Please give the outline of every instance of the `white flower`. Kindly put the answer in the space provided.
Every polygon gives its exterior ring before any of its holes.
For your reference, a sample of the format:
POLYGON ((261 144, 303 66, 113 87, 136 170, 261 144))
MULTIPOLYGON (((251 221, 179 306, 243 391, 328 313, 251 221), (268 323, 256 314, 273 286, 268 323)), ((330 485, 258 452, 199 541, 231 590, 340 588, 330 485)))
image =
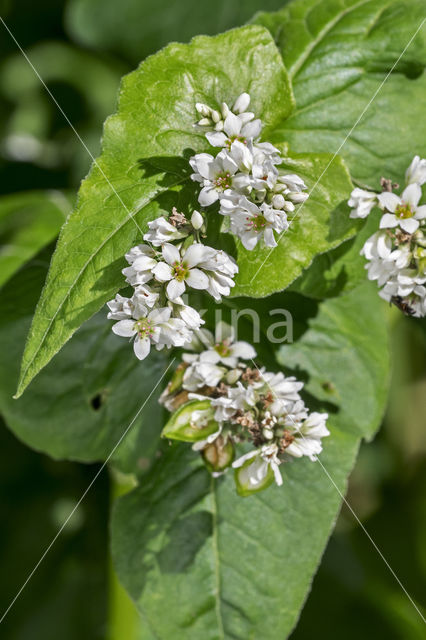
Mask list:
MULTIPOLYGON (((194 172, 191 176, 192 180, 199 182, 203 186, 197 199, 202 206, 208 206, 216 202, 224 191, 233 187, 235 181, 234 176, 239 171, 239 167, 237 163, 227 151, 222 151, 215 157, 205 153, 198 154, 192 157, 189 161, 194 172)), ((249 185, 249 177, 244 175, 239 177, 238 182, 239 189, 243 188, 245 184, 249 185)))
MULTIPOLYGON (((196 109, 202 118, 197 124, 200 126, 212 128, 217 132, 225 130, 225 122, 229 115, 239 118, 242 127, 246 124, 254 119, 254 113, 246 111, 251 101, 248 93, 242 93, 236 100, 231 110, 226 103, 222 103, 220 110, 216 110, 203 103, 196 103, 196 109)), ((226 126, 227 130, 233 125, 228 122, 226 126)), ((212 146, 223 146, 221 144, 212 146)))
POLYGON ((240 115, 235 114, 230 111, 223 122, 223 127, 221 131, 215 131, 206 133, 206 138, 213 147, 226 147, 230 149, 232 144, 236 141, 246 144, 248 140, 255 140, 259 138, 262 127, 262 122, 258 119, 249 119, 244 114, 240 115))
POLYGON ((277 177, 277 181, 274 189, 277 195, 274 198, 272 202, 276 208, 282 208, 288 211, 294 210, 289 207, 288 201, 294 204, 301 204, 309 197, 309 193, 303 193, 308 189, 302 178, 296 174, 279 174, 277 177), (279 199, 281 197, 284 201, 280 206, 276 206, 278 197, 279 199))
POLYGON ((278 457, 278 448, 276 444, 265 445, 259 450, 252 451, 242 456, 233 463, 233 468, 241 468, 247 461, 252 460, 250 464, 241 469, 238 480, 241 485, 253 490, 261 487, 266 479, 270 469, 272 470, 276 484, 280 487, 283 482, 279 467, 281 461, 278 457))
POLYGON ((239 380, 234 387, 228 387, 227 395, 212 399, 211 404, 216 409, 215 414, 215 420, 218 422, 228 421, 237 411, 245 411, 250 409, 256 404, 257 398, 254 388, 250 387, 246 388, 239 380))
POLYGON ((261 379, 259 383, 265 385, 267 391, 271 392, 273 396, 273 400, 269 407, 270 412, 277 416, 281 416, 285 413, 293 412, 303 410, 303 402, 301 407, 296 407, 294 403, 301 402, 299 392, 303 387, 303 382, 299 382, 294 376, 287 377, 281 372, 275 373, 261 371, 261 379))
POLYGON ((253 155, 253 164, 261 169, 266 173, 270 171, 278 173, 278 171, 275 166, 282 163, 282 159, 280 151, 269 142, 256 142, 248 145, 253 155))
POLYGON ((322 450, 322 443, 320 439, 331 434, 326 427, 326 421, 329 414, 313 412, 305 419, 301 425, 296 425, 292 434, 295 437, 292 443, 286 447, 285 452, 294 457, 308 456, 311 461, 316 461, 318 455, 322 450))
POLYGON ((122 274, 126 276, 126 281, 133 286, 142 285, 148 282, 152 279, 152 270, 157 263, 155 250, 151 247, 144 244, 133 247, 125 256, 126 260, 131 266, 122 270, 122 274))
POLYGON ((351 196, 348 202, 349 207, 354 207, 350 214, 350 218, 366 218, 377 203, 378 193, 368 191, 357 187, 352 191, 351 196))
POLYGON ((160 294, 147 285, 140 285, 136 287, 132 298, 127 298, 117 294, 114 300, 108 302, 107 305, 109 307, 110 311, 107 316, 110 319, 119 320, 133 317, 138 318, 147 314, 149 309, 152 309, 156 304, 160 294))
POLYGON ((143 235, 143 239, 155 246, 160 246, 166 242, 170 242, 181 239, 189 235, 180 231, 162 216, 148 223, 149 231, 143 235))
POLYGON ((423 185, 426 181, 426 159, 422 159, 417 154, 413 159, 405 174, 406 184, 408 185, 413 183, 417 183, 419 185, 423 185))
POLYGON ((221 367, 208 362, 204 363, 200 362, 198 356, 189 357, 190 354, 185 354, 184 361, 191 363, 184 372, 182 387, 189 391, 195 391, 201 387, 207 386, 212 387, 216 387, 225 375, 227 371, 225 367, 221 367))
POLYGON ((247 250, 252 250, 261 239, 264 243, 267 247, 276 247, 277 243, 275 239, 274 232, 280 233, 288 228, 287 216, 283 211, 275 209, 270 205, 263 203, 260 207, 244 196, 240 196, 237 206, 234 201, 225 197, 221 202, 220 214, 230 216, 230 231, 240 238, 243 245, 247 250), (228 211, 232 211, 231 215, 228 211))
POLYGON ((377 232, 367 239, 360 253, 369 261, 366 266, 368 271, 368 278, 371 280, 377 280, 379 287, 386 283, 392 275, 394 275, 400 269, 405 268, 411 262, 411 253, 408 245, 402 245, 397 249, 393 249, 392 240, 385 230, 377 232))
POLYGON ((222 296, 229 296, 231 288, 235 286, 233 278, 238 271, 238 267, 236 261, 223 250, 212 250, 213 252, 205 259, 199 265, 208 277, 209 283, 207 289, 208 293, 216 300, 220 302, 222 296))
POLYGON ((233 327, 224 322, 219 322, 216 327, 215 336, 210 332, 203 332, 203 340, 207 349, 200 354, 200 362, 209 362, 215 364, 221 363, 232 368, 236 367, 240 358, 247 360, 256 357, 256 351, 249 343, 242 341, 234 342, 235 338, 235 332, 233 327))
MULTIPOLYGON (((204 321, 198 311, 189 305, 186 305, 182 299, 183 298, 178 297, 172 301, 168 300, 168 305, 172 310, 173 316, 179 318, 184 321, 188 328, 192 330, 192 331, 199 330, 204 321)), ((191 341, 193 338, 193 334, 191 334, 191 341)))
POLYGON ((426 293, 426 289, 424 285, 426 281, 426 275, 421 275, 414 269, 407 268, 399 271, 386 283, 381 293, 383 293, 382 297, 388 300, 395 296, 399 296, 407 299, 413 294, 421 298, 425 297, 426 293))
POLYGON ((250 149, 244 144, 238 141, 234 141, 230 147, 229 151, 224 151, 220 153, 227 154, 234 161, 242 175, 238 174, 235 175, 232 182, 232 187, 241 192, 247 191, 250 186, 250 180, 247 174, 253 170, 254 158, 250 149))
POLYGON ((132 299, 124 297, 117 293, 116 298, 106 303, 110 310, 107 315, 107 318, 110 319, 119 320, 129 318, 132 316, 133 308, 132 299))
POLYGON ((208 289, 209 285, 209 278, 202 270, 195 267, 204 261, 214 254, 215 250, 199 243, 194 243, 187 248, 182 255, 177 247, 169 243, 165 243, 162 248, 162 255, 165 262, 158 262, 152 270, 152 272, 158 282, 168 282, 166 292, 169 299, 173 300, 181 296, 184 292, 187 284, 190 288, 200 289, 208 289))
POLYGON ((380 228, 391 228, 399 226, 406 232, 410 234, 414 233, 419 227, 419 221, 426 218, 426 205, 418 206, 422 194, 420 185, 415 182, 406 187, 400 197, 394 193, 386 192, 379 194, 378 198, 382 208, 390 212, 383 215, 380 222, 380 228))
POLYGON ((139 360, 143 360, 149 354, 152 343, 159 349, 165 346, 183 346, 188 339, 188 331, 183 321, 170 318, 171 312, 170 308, 158 308, 153 310, 146 316, 136 317, 120 320, 111 328, 116 335, 123 337, 134 338, 134 351, 139 360))

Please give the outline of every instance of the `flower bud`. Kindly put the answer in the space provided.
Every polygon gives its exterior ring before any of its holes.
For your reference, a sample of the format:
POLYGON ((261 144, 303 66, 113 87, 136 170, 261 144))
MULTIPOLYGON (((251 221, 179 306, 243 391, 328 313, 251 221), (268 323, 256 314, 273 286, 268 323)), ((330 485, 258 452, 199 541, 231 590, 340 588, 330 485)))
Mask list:
POLYGON ((199 120, 197 124, 200 126, 210 126, 211 122, 209 118, 203 118, 199 120))
POLYGON ((301 192, 290 192, 287 196, 293 203, 298 204, 299 204, 305 201, 309 196, 309 194, 301 192))
POLYGON ((200 103, 196 103, 195 108, 196 106, 196 109, 201 115, 205 117, 209 117, 211 112, 211 109, 206 104, 200 103))
POLYGON ((222 116, 224 120, 228 115, 230 112, 230 110, 227 104, 226 103, 222 103, 221 108, 222 116))
POLYGON ((212 119, 214 123, 218 123, 222 118, 221 119, 221 114, 217 111, 215 110, 211 112, 211 119, 212 119))
POLYGON ((250 98, 249 94, 244 92, 237 98, 235 102, 232 110, 236 113, 241 113, 246 111, 250 103, 250 98))
POLYGON ((194 229, 197 230, 201 229, 203 225, 204 221, 203 217, 199 211, 195 210, 194 211, 191 217, 191 223, 194 229))
POLYGON ((270 440, 274 437, 274 433, 272 429, 265 427, 262 431, 263 436, 268 440, 270 440))
POLYGON ((272 199, 272 204, 273 208, 277 209, 281 209, 284 207, 285 203, 285 198, 280 194, 275 194, 272 199))

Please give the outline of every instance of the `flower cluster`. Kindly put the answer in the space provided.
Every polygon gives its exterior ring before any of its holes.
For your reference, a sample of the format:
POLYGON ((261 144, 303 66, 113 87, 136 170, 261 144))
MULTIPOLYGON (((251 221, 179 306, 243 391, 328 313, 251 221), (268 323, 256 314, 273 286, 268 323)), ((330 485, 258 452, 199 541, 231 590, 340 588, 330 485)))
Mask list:
POLYGON ((426 181, 426 160, 416 155, 405 173, 405 187, 400 196, 393 192, 399 187, 388 180, 382 179, 382 194, 355 188, 348 203, 352 210, 350 216, 356 218, 366 218, 376 205, 383 211, 378 229, 365 243, 361 253, 368 261, 367 267, 369 280, 376 280, 381 289, 379 293, 384 299, 395 304, 408 315, 419 317, 426 316, 426 204, 419 204, 422 198, 422 186, 426 181))
POLYGON ((193 352, 183 354, 183 360, 160 400, 173 413, 163 432, 164 437, 192 442, 194 449, 200 451, 209 469, 215 474, 219 474, 232 465, 235 470, 236 487, 240 495, 247 495, 265 488, 274 481, 279 485, 283 484, 279 467, 284 461, 305 456, 314 461, 322 449, 321 439, 330 434, 325 424, 328 417, 325 413, 309 412, 300 395, 303 384, 292 377, 286 377, 281 373, 273 373, 257 368, 253 359, 256 355, 254 348, 246 342, 236 341, 232 327, 224 323, 219 323, 214 336, 204 328, 197 332, 191 345, 193 352), (235 461, 234 443, 250 443, 254 448, 235 461))
POLYGON ((189 221, 174 209, 168 221, 162 216, 147 224, 150 230, 142 237, 148 244, 141 244, 132 248, 125 256, 129 266, 122 270, 127 283, 135 289, 132 297, 127 298, 117 294, 116 298, 108 303, 109 310, 108 319, 118 320, 111 328, 116 335, 134 339, 134 350, 137 357, 142 360, 149 354, 152 344, 157 350, 174 347, 181 347, 191 341, 194 330, 199 329, 204 322, 196 309, 184 303, 182 296, 188 289, 204 290, 219 302, 222 295, 227 296, 234 285, 234 277, 238 270, 235 261, 225 252, 199 243, 199 231, 203 225, 203 216, 196 210, 189 221))
POLYGON ((250 97, 246 92, 239 96, 231 110, 225 102, 218 111, 204 104, 197 103, 196 108, 202 117, 196 125, 206 131, 205 136, 212 147, 216 149, 216 154, 200 153, 189 159, 193 170, 192 179, 200 184, 201 188, 198 200, 204 208, 218 201, 220 205, 219 213, 229 218, 229 230, 240 238, 243 246, 250 251, 262 240, 267 247, 277 247, 275 233, 280 234, 289 227, 287 213, 294 211, 296 205, 305 201, 309 194, 304 193, 307 188, 302 178, 295 174, 286 174, 278 169, 283 160, 278 149, 268 142, 259 142, 263 123, 251 112, 247 111, 250 103, 250 97))

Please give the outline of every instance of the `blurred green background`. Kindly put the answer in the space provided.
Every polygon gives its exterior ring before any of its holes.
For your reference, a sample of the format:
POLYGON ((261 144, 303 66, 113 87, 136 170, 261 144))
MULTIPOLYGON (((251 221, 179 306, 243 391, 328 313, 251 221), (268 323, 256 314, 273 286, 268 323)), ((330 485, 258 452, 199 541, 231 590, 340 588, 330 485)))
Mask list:
MULTIPOLYGON (((98 154, 104 118, 114 110, 120 77, 170 40, 186 41, 198 33, 214 34, 247 21, 255 11, 279 9, 285 0, 181 0, 177 2, 165 0, 41 0, 35 5, 30 0, 0 1, 2 18, 26 53, 94 156, 98 154)), ((4 277, 17 261, 32 257, 42 245, 41 237, 53 239, 92 160, 26 61, 4 26, 0 23, 0 244, 0 270, 4 277), (17 231, 4 212, 14 210, 19 217, 28 216, 28 237, 17 231), (56 206, 47 207, 33 191, 48 190, 56 206), (10 237, 21 246, 19 257, 12 252, 10 237)), ((348 500, 406 588, 416 600, 420 600, 426 567, 426 463, 424 454, 426 449, 426 330, 423 322, 405 318, 393 309, 392 320, 394 370, 388 411, 381 431, 373 443, 363 446, 349 485, 348 500)), ((137 616, 116 583, 109 566, 107 530, 111 485, 107 472, 103 472, 1 625, 0 636, 10 640, 97 639, 132 640, 137 637, 137 616)), ((317 637, 332 640, 364 638, 418 640, 425 638, 422 621, 348 509, 344 506, 292 640, 305 640, 317 637)), ((0 423, 0 483, 2 500, 0 536, 0 560, 3 578, 0 583, 0 614, 5 610, 96 473, 98 466, 54 461, 25 447, 0 423)))

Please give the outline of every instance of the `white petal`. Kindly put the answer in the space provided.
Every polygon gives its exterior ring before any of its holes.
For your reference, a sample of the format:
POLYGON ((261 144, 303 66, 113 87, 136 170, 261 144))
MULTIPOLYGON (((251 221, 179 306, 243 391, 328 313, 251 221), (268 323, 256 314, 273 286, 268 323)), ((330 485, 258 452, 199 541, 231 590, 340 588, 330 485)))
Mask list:
POLYGON ((135 271, 143 271, 152 269, 156 264, 156 260, 150 257, 146 256, 140 256, 133 261, 132 266, 135 271))
POLYGON ((131 337, 136 333, 134 329, 135 321, 128 319, 123 319, 118 322, 112 326, 112 331, 117 335, 123 337, 131 337))
POLYGON ((170 280, 173 276, 173 272, 170 266, 164 262, 159 262, 152 271, 156 279, 161 282, 165 282, 170 280))
POLYGON ((170 265, 172 265, 177 262, 180 263, 181 259, 179 251, 177 247, 169 243, 164 243, 162 250, 162 254, 165 261, 170 265))
POLYGON ((260 135, 262 127, 261 119, 257 119, 248 123, 243 127, 242 134, 245 138, 257 139, 260 135))
POLYGON ((199 243, 194 243, 189 246, 184 255, 183 260, 190 269, 198 264, 203 261, 209 258, 211 253, 206 246, 199 243))
MULTIPOLYGON (((410 234, 415 232, 418 229, 419 225, 419 221, 414 218, 408 218, 406 219, 401 219, 399 222, 400 227, 405 231, 410 234)), ((416 186, 414 185, 409 185, 412 186, 416 186)))
POLYGON ((189 162, 194 171, 200 174, 204 179, 208 179, 209 173, 209 168, 214 159, 212 155, 206 153, 202 153, 194 156, 190 158, 189 162))
POLYGON ((202 352, 199 357, 200 361, 200 362, 204 362, 212 364, 217 364, 220 360, 221 359, 219 354, 213 349, 209 349, 209 350, 202 352))
POLYGON ((422 219, 426 218, 426 205, 422 205, 422 206, 417 207, 416 213, 415 215, 416 219, 422 220, 422 219))
POLYGON ((229 113, 224 122, 224 129, 226 133, 230 136, 239 135, 241 130, 242 124, 241 120, 234 113, 229 113))
POLYGON ((401 196, 402 201, 412 206, 416 207, 421 198, 422 192, 421 187, 417 183, 413 183, 406 187, 401 196))
POLYGON ((134 343, 134 350, 135 354, 139 360, 145 359, 149 353, 151 344, 149 338, 145 338, 141 340, 137 337, 134 343))
POLYGON ((252 345, 248 343, 243 341, 239 341, 234 344, 231 349, 232 356, 244 359, 251 359, 256 357, 256 352, 252 345))
POLYGON ((238 468, 242 466, 246 461, 258 455, 258 451, 257 450, 253 450, 253 451, 243 455, 239 458, 233 462, 232 467, 234 468, 238 468))
POLYGON ((201 191, 199 195, 198 200, 201 205, 206 207, 209 206, 218 200, 219 196, 217 191, 212 187, 204 187, 201 191))
POLYGON ((248 93, 244 92, 243 93, 239 95, 234 104, 232 110, 237 113, 242 113, 246 111, 250 103, 250 97, 248 93))
POLYGON ((182 295, 185 291, 185 282, 176 280, 177 279, 172 279, 167 286, 166 291, 167 295, 170 300, 173 300, 178 297, 182 295))
POLYGON ((164 307, 162 308, 157 308, 150 312, 148 318, 153 325, 158 324, 166 322, 169 320, 171 313, 171 309, 168 307, 164 307))
POLYGON ((397 206, 401 204, 401 199, 395 194, 388 192, 384 192, 378 195, 378 199, 382 207, 393 213, 394 213, 397 206))
POLYGON ((278 465, 274 463, 271 463, 271 467, 274 474, 275 481, 278 486, 280 486, 284 483, 283 482, 280 470, 278 465))
POLYGON ((206 137, 209 143, 214 147, 224 147, 226 143, 227 139, 226 135, 222 132, 218 132, 214 131, 215 132, 209 132, 205 134, 206 137))
POLYGON ((247 232, 242 235, 241 238, 242 243, 245 249, 249 251, 253 250, 257 244, 259 237, 255 232, 247 232))
POLYGON ((396 226, 398 226, 398 221, 397 217, 393 214, 389 213, 385 213, 382 217, 380 221, 380 227, 381 229, 386 228, 392 228, 396 226))
POLYGON ((189 286, 195 289, 207 289, 209 285, 209 279, 207 275, 202 271, 195 268, 190 270, 188 276, 186 277, 186 281, 189 286))

